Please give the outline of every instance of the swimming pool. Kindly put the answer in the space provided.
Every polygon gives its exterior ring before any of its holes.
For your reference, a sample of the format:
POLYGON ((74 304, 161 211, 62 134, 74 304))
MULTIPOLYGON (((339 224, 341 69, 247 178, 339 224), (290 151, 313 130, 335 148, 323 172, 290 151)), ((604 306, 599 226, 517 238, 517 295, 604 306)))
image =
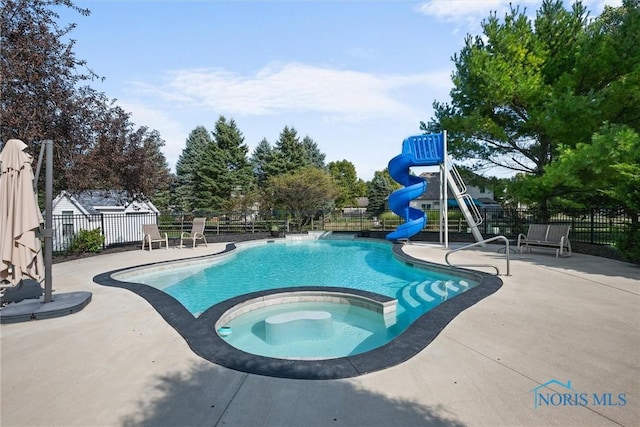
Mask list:
POLYGON ((427 270, 425 262, 406 256, 399 245, 393 246, 383 241, 278 241, 244 244, 221 255, 180 262, 162 263, 126 271, 108 272, 93 279, 98 283, 130 289, 147 299, 173 327, 181 333, 194 351, 207 359, 231 368, 265 375, 300 378, 343 378, 388 367, 407 359, 428 344, 457 313, 497 290, 502 282, 493 276, 453 269, 433 264, 427 270), (391 338, 379 347, 365 353, 312 362, 274 359, 246 354, 229 345, 215 330, 216 322, 228 311, 252 298, 262 298, 280 292, 323 291, 330 287, 348 293, 372 293, 397 300, 397 321, 391 338), (344 259, 348 265, 340 264, 344 259))
POLYGON ((417 318, 437 305, 475 286, 475 282, 462 279, 463 285, 459 276, 417 267, 398 260, 392 253, 392 245, 384 242, 357 240, 280 240, 269 243, 240 245, 232 256, 198 265, 188 265, 167 270, 148 271, 126 277, 162 290, 180 301, 190 313, 198 316, 215 304, 237 296, 270 289, 288 288, 298 286, 330 286, 369 291, 398 299, 398 328, 402 330, 417 318))

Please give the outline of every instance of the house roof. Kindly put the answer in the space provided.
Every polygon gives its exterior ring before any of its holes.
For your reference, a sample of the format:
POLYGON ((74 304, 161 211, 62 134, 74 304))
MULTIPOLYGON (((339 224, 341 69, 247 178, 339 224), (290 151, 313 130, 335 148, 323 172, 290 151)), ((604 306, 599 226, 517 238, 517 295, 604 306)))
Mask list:
MULTIPOLYGON (((425 172, 419 175, 427 181, 427 186, 425 192, 415 200, 440 200, 440 173, 436 172, 425 172)), ((474 203, 479 206, 500 206, 495 200, 485 197, 474 199, 474 203)), ((448 194, 449 198, 449 205, 458 205, 453 196, 449 190, 448 194)))
POLYGON ((417 199, 420 200, 440 200, 440 174, 436 172, 426 172, 418 175, 423 178, 427 181, 426 191, 417 199))
POLYGON ((103 190, 89 190, 80 193, 75 196, 75 199, 86 209, 91 213, 99 213, 96 207, 116 207, 124 209, 127 204, 126 193, 121 191, 103 190))
MULTIPOLYGON (((88 190, 73 195, 68 192, 64 191, 57 197, 61 198, 66 196, 74 205, 87 214, 93 215, 105 210, 114 210, 125 211, 128 207, 133 205, 134 209, 141 204, 137 202, 129 202, 126 192, 122 191, 108 190, 88 190)), ((150 201, 145 201, 146 208, 154 211, 158 211, 150 201)))
POLYGON ((476 199, 479 200, 483 206, 489 206, 493 205, 500 206, 496 201, 490 198, 485 197, 481 197, 481 198, 476 199))

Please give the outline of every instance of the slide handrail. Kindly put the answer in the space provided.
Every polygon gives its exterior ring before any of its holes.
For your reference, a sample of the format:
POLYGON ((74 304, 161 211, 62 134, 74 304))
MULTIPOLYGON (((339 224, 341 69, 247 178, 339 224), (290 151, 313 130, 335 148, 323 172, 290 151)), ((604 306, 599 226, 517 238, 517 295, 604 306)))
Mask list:
POLYGON ((483 220, 482 216, 472 197, 467 193, 467 189, 466 185, 459 172, 452 160, 450 156, 447 155, 446 160, 446 164, 449 168, 450 175, 453 179, 452 181, 457 188, 462 197, 469 208, 471 214, 474 222, 477 226, 482 224, 483 220))
POLYGON ((479 242, 476 242, 447 252, 445 256, 445 261, 449 266, 456 267, 488 267, 495 268, 498 276, 500 275, 500 271, 498 267, 494 265, 490 264, 458 264, 454 265, 449 262, 448 258, 450 254, 464 250, 469 248, 486 244, 492 241, 499 240, 503 240, 505 243, 506 267, 506 275, 510 277, 510 250, 509 246, 510 244, 508 238, 504 236, 495 236, 479 242))
POLYGON ((467 193, 467 189, 466 185, 459 172, 452 161, 451 157, 447 155, 447 164, 449 165, 450 171, 456 186, 458 188, 459 192, 463 194, 467 193))
POLYGON ((475 203, 472 197, 467 193, 466 192, 463 196, 463 197, 466 201, 465 202, 469 207, 473 217, 476 226, 482 224, 483 220, 483 219, 478 208, 475 203))

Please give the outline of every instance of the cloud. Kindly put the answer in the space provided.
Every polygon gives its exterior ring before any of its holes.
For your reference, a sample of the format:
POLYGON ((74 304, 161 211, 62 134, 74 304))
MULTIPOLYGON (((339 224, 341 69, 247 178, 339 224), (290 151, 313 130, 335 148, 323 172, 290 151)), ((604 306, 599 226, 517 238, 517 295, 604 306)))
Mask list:
MULTIPOLYGON (((478 21, 488 16, 490 11, 506 12, 509 8, 510 0, 430 0, 419 5, 418 9, 421 13, 441 19, 447 22, 466 21, 473 19, 478 21)), ((539 3, 539 1, 519 1, 518 4, 526 5, 539 3)))
POLYGON ((311 136, 327 155, 327 161, 347 158, 357 163, 358 172, 370 180, 373 171, 385 168, 387 158, 398 149, 393 142, 409 134, 418 133, 420 121, 428 120, 432 112, 431 105, 434 99, 446 100, 451 84, 451 70, 447 68, 431 72, 403 74, 380 74, 295 63, 272 63, 253 73, 234 72, 218 68, 200 68, 175 70, 165 73, 157 81, 129 82, 126 94, 120 97, 123 108, 133 113, 133 122, 142 123, 159 131, 166 143, 163 151, 171 167, 175 165, 190 131, 199 125, 212 126, 219 115, 235 119, 250 147, 265 137, 273 143, 285 125, 293 126, 303 135, 311 136), (362 144, 377 148, 363 151, 362 144))
MULTIPOLYGON (((481 24, 492 12, 496 12, 497 17, 501 19, 510 12, 511 5, 527 15, 531 20, 535 20, 536 13, 542 4, 542 0, 520 0, 516 1, 510 0, 428 0, 416 6, 418 12, 450 24, 452 34, 458 34, 462 32, 468 34, 482 34, 481 24)), ((622 0, 583 0, 583 4, 587 9, 592 18, 601 14, 605 6, 617 7, 622 5, 622 0)), ((564 7, 570 9, 572 2, 565 2, 564 7)))
MULTIPOLYGON (((483 19, 487 17, 491 11, 497 11, 499 16, 503 16, 510 8, 511 3, 515 7, 526 8, 527 15, 534 16, 536 11, 542 3, 542 0, 521 0, 517 1, 507 0, 429 0, 418 5, 418 11, 426 15, 431 16, 449 22, 471 23, 474 22, 478 23, 483 19)), ((584 0, 583 3, 593 15, 599 15, 602 11, 605 5, 617 7, 622 4, 622 0, 584 0)), ((565 7, 570 8, 570 4, 565 4, 565 7)))
POLYGON ((402 75, 379 75, 356 71, 314 66, 300 63, 279 63, 266 66, 252 74, 242 74, 221 69, 204 68, 176 70, 165 75, 163 83, 156 85, 138 82, 135 86, 138 92, 157 97, 184 107, 205 109, 235 116, 265 116, 284 113, 319 113, 349 121, 358 121, 391 116, 403 116, 415 114, 415 107, 403 95, 417 90, 428 93, 450 85, 450 70, 402 75))
POLYGON ((618 7, 622 6, 622 0, 587 0, 583 2, 590 10, 596 14, 599 14, 603 10, 605 5, 606 6, 618 7))

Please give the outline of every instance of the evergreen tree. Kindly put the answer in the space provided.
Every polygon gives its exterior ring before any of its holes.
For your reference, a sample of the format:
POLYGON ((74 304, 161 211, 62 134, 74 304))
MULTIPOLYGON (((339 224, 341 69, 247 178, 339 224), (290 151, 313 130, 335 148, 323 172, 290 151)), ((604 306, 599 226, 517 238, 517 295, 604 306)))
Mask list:
POLYGON ((387 169, 380 171, 375 171, 373 179, 368 183, 367 188, 368 186, 367 194, 369 205, 368 203, 367 211, 372 214, 378 216, 386 210, 386 203, 389 196, 395 189, 399 188, 399 184, 394 184, 393 180, 390 176, 387 169))
POLYGON ((251 156, 250 161, 253 167, 253 172, 256 179, 256 182, 259 187, 263 187, 268 178, 267 172, 269 163, 271 162, 274 155, 274 150, 265 138, 256 146, 251 156))
POLYGON ((230 197, 229 183, 226 174, 227 162, 225 158, 225 154, 212 138, 202 152, 198 166, 194 173, 192 183, 193 189, 193 193, 195 197, 193 210, 200 211, 214 211, 226 210, 230 197))
POLYGON ((304 146, 300 141, 297 135, 297 131, 292 127, 285 126, 278 140, 275 145, 274 155, 271 162, 267 166, 267 176, 275 176, 292 172, 308 164, 308 160, 307 153, 304 146))
POLYGON ((201 154, 201 158, 194 176, 194 189, 197 199, 195 206, 201 210, 211 210, 216 211, 233 209, 243 205, 242 200, 246 195, 252 191, 253 177, 251 165, 247 157, 248 149, 243 137, 234 120, 227 121, 225 117, 220 116, 215 126, 213 137, 206 146, 201 154))
POLYGON ((309 136, 305 136, 302 141, 302 144, 306 154, 306 164, 317 167, 321 169, 326 169, 325 160, 326 155, 320 151, 316 143, 309 136))
POLYGON ((252 155, 251 160, 256 178, 259 186, 263 188, 269 177, 277 176, 282 174, 291 173, 305 166, 313 166, 322 169, 327 168, 324 162, 325 154, 320 151, 316 143, 307 135, 302 141, 298 138, 297 131, 292 127, 285 126, 273 148, 264 138, 255 149, 252 155))
POLYGON ((174 202, 183 212, 190 212, 195 209, 198 204, 197 197, 194 186, 196 172, 199 168, 205 151, 213 141, 208 130, 202 126, 197 126, 188 136, 185 147, 176 163, 177 186, 175 192, 176 198, 174 202))
POLYGON ((221 154, 224 161, 224 169, 220 177, 223 194, 228 197, 229 202, 228 207, 232 209, 236 209, 246 207, 244 201, 253 190, 254 184, 254 178, 251 163, 247 157, 248 151, 248 147, 244 142, 244 138, 233 119, 227 121, 222 115, 217 122, 213 134, 214 139, 221 154))

